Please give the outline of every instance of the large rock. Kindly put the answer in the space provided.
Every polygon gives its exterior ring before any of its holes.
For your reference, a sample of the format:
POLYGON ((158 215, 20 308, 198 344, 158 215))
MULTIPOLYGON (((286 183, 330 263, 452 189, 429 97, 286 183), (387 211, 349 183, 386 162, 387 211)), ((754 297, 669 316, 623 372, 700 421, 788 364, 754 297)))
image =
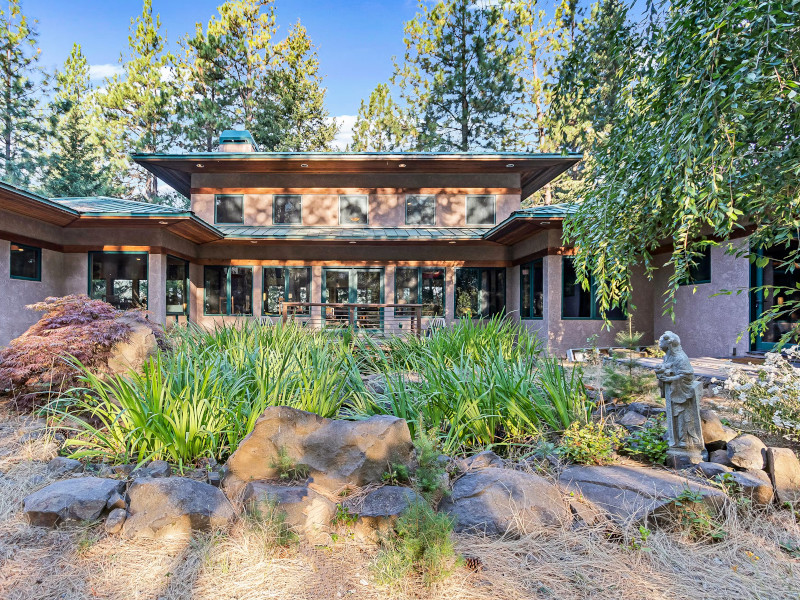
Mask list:
POLYGON ((558 488, 538 475, 514 470, 489 467, 465 474, 455 482, 451 495, 443 500, 440 509, 455 517, 455 530, 459 532, 474 531, 497 535, 522 533, 537 528, 554 526, 571 521, 571 513, 558 488))
POLYGON ((482 452, 458 461, 458 466, 461 471, 468 471, 491 467, 503 468, 506 462, 492 451, 482 451, 482 452))
POLYGON ((131 328, 124 340, 118 342, 111 348, 107 362, 109 373, 123 375, 131 371, 140 371, 145 362, 157 353, 158 347, 158 340, 151 326, 142 322, 140 317, 136 315, 124 315, 117 320, 131 328))
POLYGON ((408 427, 404 420, 390 416, 376 416, 360 421, 350 421, 329 419, 307 412, 287 407, 268 407, 259 418, 252 432, 244 439, 227 463, 229 470, 225 482, 226 490, 232 494, 238 493, 246 482, 278 478, 279 470, 275 467, 282 452, 295 464, 307 466, 314 485, 334 491, 348 485, 360 486, 381 481, 383 473, 394 463, 403 464, 412 469, 414 462, 414 451, 408 427))
POLYGON ((72 473, 77 473, 83 470, 83 464, 77 460, 59 456, 49 461, 47 468, 48 474, 55 478, 59 478, 72 473))
POLYGON ((415 502, 425 502, 422 497, 410 488, 397 486, 384 486, 367 494, 360 509, 355 527, 355 536, 363 541, 377 541, 379 536, 388 534, 393 528, 398 518, 402 514, 415 502))
POLYGON ((159 478, 168 477, 171 475, 172 471, 170 464, 162 460, 154 460, 147 465, 134 470, 131 475, 135 478, 143 478, 147 477, 154 478, 159 478))
POLYGON ((732 468, 734 465, 731 463, 726 449, 718 449, 710 452, 708 462, 722 465, 726 467, 732 468))
POLYGON ((766 460, 766 446, 760 439, 753 435, 749 434, 742 434, 728 442, 727 447, 728 458, 733 465, 742 469, 764 469, 766 460))
POLYGON ((764 471, 757 469, 748 469, 745 471, 733 471, 729 475, 738 485, 740 493, 746 497, 750 498, 755 505, 766 506, 772 502, 774 495, 773 488, 768 475, 764 471))
POLYGON ((711 462, 699 462, 695 468, 695 472, 704 476, 709 479, 732 471, 731 468, 722 464, 711 462))
POLYGON ((709 452, 725 448, 728 442, 736 436, 736 433, 728 427, 724 426, 716 412, 710 409, 702 409, 700 413, 702 432, 704 443, 709 452))
POLYGON ((800 503, 800 462, 794 452, 788 448, 767 448, 767 471, 774 487, 775 494, 778 502, 795 504, 800 503))
POLYGON ((112 495, 120 491, 123 484, 119 481, 92 477, 81 477, 55 482, 24 498, 23 508, 25 516, 32 525, 52 527, 64 521, 90 521, 98 519, 106 509, 108 500, 112 495))
POLYGON ((687 489, 702 494, 705 503, 712 507, 720 507, 725 498, 725 494, 716 488, 696 480, 686 478, 669 471, 649 468, 623 465, 609 466, 572 466, 564 470, 558 481, 570 491, 578 493, 594 505, 608 512, 613 519, 619 522, 640 522, 651 518, 656 519, 671 512, 676 497, 687 489))
POLYGON ((617 424, 622 426, 629 430, 637 430, 642 428, 647 421, 647 417, 633 410, 628 410, 622 417, 616 420, 617 424))
POLYGON ((190 536, 192 531, 210 531, 223 528, 235 517, 233 508, 225 495, 218 489, 208 484, 181 477, 143 478, 135 479, 128 489, 128 517, 123 526, 123 535, 130 537, 136 536, 150 538, 183 537, 190 536))
POLYGON ((283 486, 264 481, 255 481, 247 484, 242 499, 248 507, 264 518, 270 518, 273 509, 285 514, 285 523, 296 533, 305 536, 311 543, 328 543, 330 524, 336 513, 336 505, 330 500, 304 485, 300 486, 283 486))

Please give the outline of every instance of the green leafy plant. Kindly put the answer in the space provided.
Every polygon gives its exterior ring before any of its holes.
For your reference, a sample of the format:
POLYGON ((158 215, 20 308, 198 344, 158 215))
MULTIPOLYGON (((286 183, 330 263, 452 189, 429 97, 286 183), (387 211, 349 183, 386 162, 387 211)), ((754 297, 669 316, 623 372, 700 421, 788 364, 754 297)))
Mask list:
POLYGON ((297 463, 289 456, 285 446, 278 449, 278 455, 277 459, 272 459, 270 463, 270 467, 277 470, 280 479, 291 481, 306 480, 309 474, 309 466, 297 463))
POLYGON ((427 586, 448 577, 459 563, 451 537, 453 522, 452 518, 443 513, 438 513, 426 502, 418 502, 411 505, 405 513, 398 518, 395 529, 395 534, 382 540, 382 548, 372 568, 376 579, 379 583, 393 585, 412 575, 420 577, 427 586))
POLYGON ((430 501, 439 499, 450 492, 447 488, 446 467, 440 460, 440 454, 437 441, 432 431, 427 430, 420 422, 414 444, 416 449, 418 466, 414 474, 414 486, 421 495, 430 501))
POLYGON ((663 464, 667 458, 668 443, 665 437, 666 432, 665 419, 662 415, 648 419, 642 429, 630 433, 623 440, 620 452, 641 460, 657 464, 663 464))
POLYGON ((383 481, 392 485, 401 485, 409 482, 409 471, 407 466, 402 464, 392 464, 387 471, 382 474, 382 481, 383 481))
POLYGON ((631 539, 629 543, 631 549, 644 552, 650 552, 651 548, 647 544, 652 532, 649 528, 643 525, 639 525, 636 534, 631 539))
POLYGON ((676 497, 674 503, 677 524, 684 533, 693 541, 702 541, 719 542, 727 537, 727 533, 718 522, 705 502, 702 493, 693 491, 687 488, 676 497))
POLYGON ((628 331, 621 331, 616 334, 615 339, 617 344, 625 348, 625 352, 615 352, 614 357, 617 364, 610 363, 604 367, 604 378, 603 385, 608 396, 624 402, 629 402, 650 392, 655 389, 656 378, 651 372, 640 369, 635 355, 644 334, 632 330, 632 321, 629 317, 629 324, 628 331))
POLYGON ((332 520, 332 524, 335 526, 342 525, 346 527, 350 527, 354 526, 358 519, 358 514, 351 512, 348 506, 341 504, 336 504, 336 512, 332 520))
POLYGON ((556 452, 567 460, 580 464, 602 465, 613 461, 614 453, 620 443, 619 432, 602 422, 576 423, 571 425, 564 433, 556 452))

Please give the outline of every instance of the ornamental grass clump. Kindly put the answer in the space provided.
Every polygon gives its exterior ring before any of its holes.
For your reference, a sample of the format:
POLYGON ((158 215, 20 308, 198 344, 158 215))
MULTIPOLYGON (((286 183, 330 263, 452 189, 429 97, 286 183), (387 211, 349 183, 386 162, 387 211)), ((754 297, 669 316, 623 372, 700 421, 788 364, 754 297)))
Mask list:
POLYGON ((722 389, 742 403, 742 410, 755 425, 780 434, 788 439, 800 440, 800 370, 791 364, 800 360, 800 347, 789 347, 784 350, 785 356, 778 352, 766 354, 764 364, 759 366, 754 377, 736 366, 730 369, 727 380, 714 390, 718 392, 722 389))

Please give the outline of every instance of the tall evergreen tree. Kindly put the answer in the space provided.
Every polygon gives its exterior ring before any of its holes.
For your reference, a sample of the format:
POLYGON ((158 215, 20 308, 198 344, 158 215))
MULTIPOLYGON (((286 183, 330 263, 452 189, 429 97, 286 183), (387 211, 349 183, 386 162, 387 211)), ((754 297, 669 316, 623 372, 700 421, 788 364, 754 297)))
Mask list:
MULTIPOLYGON (((124 72, 124 77, 115 76, 107 82, 107 92, 102 99, 105 111, 115 129, 118 141, 119 160, 124 161, 128 151, 163 152, 170 147, 175 138, 176 130, 173 117, 175 110, 175 79, 168 74, 174 59, 166 49, 166 38, 160 33, 161 21, 159 15, 153 15, 152 0, 144 0, 142 14, 131 21, 131 34, 129 38, 130 53, 127 59, 120 58, 124 72)), ((126 182, 131 193, 141 196, 146 202, 158 201, 158 181, 154 175, 135 165, 130 165, 126 182)))
POLYGON ((471 0, 440 0, 432 7, 421 1, 418 14, 405 25, 405 52, 403 65, 397 66, 393 82, 398 84, 410 111, 419 122, 419 131, 416 145, 420 150, 463 151, 482 149, 498 149, 507 134, 511 121, 511 109, 520 90, 512 69, 515 53, 513 48, 514 36, 501 7, 494 3, 475 3, 471 0))
POLYGON ((63 70, 55 74, 55 95, 50 105, 53 148, 46 165, 44 188, 50 196, 78 196, 113 195, 117 190, 112 186, 110 172, 103 155, 102 148, 96 133, 102 130, 99 123, 97 107, 94 101, 89 76, 89 66, 78 44, 74 44, 63 70))
POLYGON ((30 186, 40 164, 40 150, 44 133, 39 97, 43 83, 42 71, 37 66, 39 59, 38 37, 32 22, 22 12, 19 0, 9 0, 7 8, 0 10, 0 176, 6 181, 30 186))
POLYGON ((331 118, 324 106, 325 92, 319 72, 319 62, 316 49, 303 26, 298 22, 290 31, 286 39, 276 46, 279 67, 270 73, 269 84, 259 91, 266 105, 275 108, 273 115, 266 111, 259 112, 256 119, 256 130, 260 135, 264 150, 285 151, 328 151, 338 130, 338 124, 331 118), (273 133, 269 135, 270 128, 273 133))
POLYGON ((407 149, 414 139, 415 135, 410 119, 403 109, 392 99, 388 84, 381 83, 372 91, 367 102, 362 99, 353 129, 353 138, 349 149, 353 151, 389 152, 407 149))

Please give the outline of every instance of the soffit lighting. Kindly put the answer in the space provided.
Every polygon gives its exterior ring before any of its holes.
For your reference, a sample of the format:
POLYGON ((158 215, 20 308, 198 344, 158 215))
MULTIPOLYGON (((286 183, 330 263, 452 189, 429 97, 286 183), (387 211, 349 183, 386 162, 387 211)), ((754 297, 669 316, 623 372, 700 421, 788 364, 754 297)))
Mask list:
POLYGON ((349 244, 355 244, 358 242, 354 241, 350 241, 349 244))
POLYGON ((514 163, 509 163, 505 165, 507 166, 505 167, 509 168, 513 168, 515 166, 514 163))
POLYGON ((449 244, 456 244, 456 241, 450 241, 449 244))
POLYGON ((159 224, 163 225, 167 225, 170 223, 167 221, 162 221, 164 220, 160 221, 159 220, 159 224))
POLYGON ((299 166, 302 168, 308 168, 308 164, 304 163, 303 163, 299 166))
POLYGON ((255 240, 251 240, 250 243, 253 244, 257 244, 257 241, 255 240))
POLYGON ((397 166, 401 168, 405 168, 406 166, 406 164, 405 163, 401 163, 397 166))
POLYGON ((546 221, 544 222, 539 222, 538 224, 541 226, 548 226, 550 223, 546 221))
POLYGON ((201 163, 197 163, 196 166, 198 168, 203 168, 204 166, 205 165, 201 163))

